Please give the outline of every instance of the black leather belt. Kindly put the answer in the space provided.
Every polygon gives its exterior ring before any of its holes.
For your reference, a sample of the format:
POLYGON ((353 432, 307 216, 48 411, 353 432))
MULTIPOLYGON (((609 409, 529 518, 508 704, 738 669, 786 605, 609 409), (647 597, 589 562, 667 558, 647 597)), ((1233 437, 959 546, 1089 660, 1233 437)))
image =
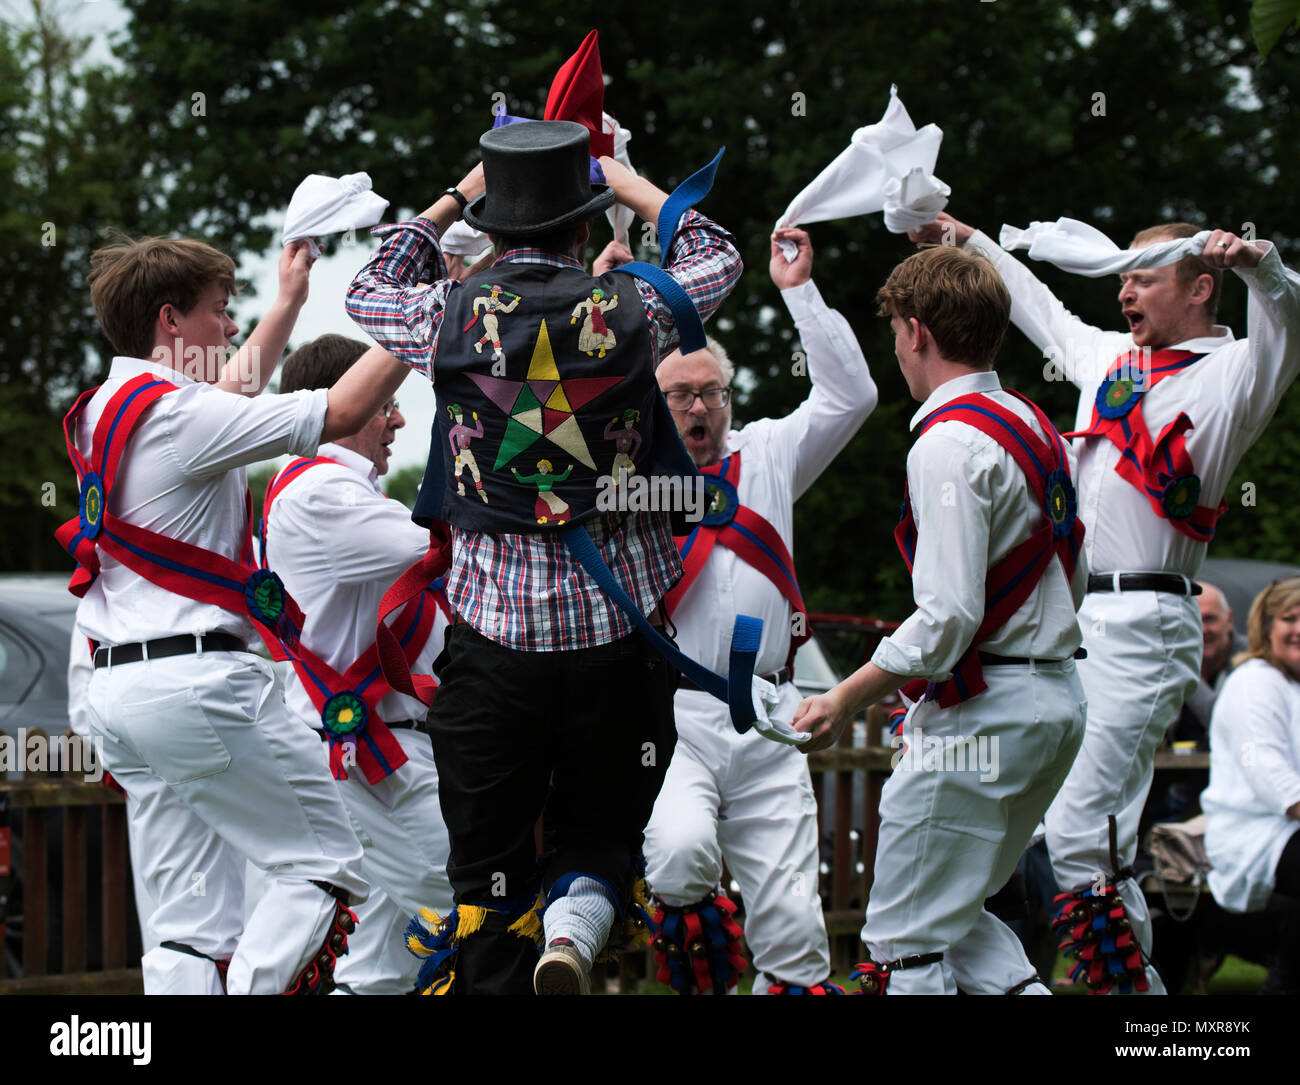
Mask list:
POLYGON ((1114 574, 1094 573, 1089 575, 1087 588, 1088 592, 1137 591, 1159 591, 1182 595, 1202 595, 1202 586, 1179 574, 1161 573, 1126 573, 1114 574))
MULTIPOLYGON (((1044 664, 1045 665, 1063 663, 1067 660, 1003 656, 978 650, 978 658, 983 666, 1044 664)), ((1077 659, 1087 658, 1087 651, 1080 646, 1070 658, 1077 659)))
POLYGON ((200 636, 187 634, 121 645, 97 647, 94 653, 94 668, 115 666, 142 661, 203 652, 247 652, 248 648, 245 642, 240 638, 228 633, 218 632, 200 636))
MULTIPOLYGON (((779 686, 792 680, 793 675, 792 668, 786 666, 775 672, 760 676, 774 685, 779 686)), ((698 691, 702 688, 683 675, 679 675, 678 690, 693 690, 698 691)))

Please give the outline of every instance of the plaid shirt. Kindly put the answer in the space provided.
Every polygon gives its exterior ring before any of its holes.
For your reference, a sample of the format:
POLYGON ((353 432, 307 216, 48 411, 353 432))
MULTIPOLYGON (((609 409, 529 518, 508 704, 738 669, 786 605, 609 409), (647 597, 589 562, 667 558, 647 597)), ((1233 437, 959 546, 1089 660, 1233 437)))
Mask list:
MULTIPOLYGON (((446 585, 449 601, 476 631, 509 648, 528 651, 548 651, 589 647, 619 639, 633 632, 632 622, 585 573, 556 534, 493 534, 466 532, 453 527, 453 566, 446 585)), ((433 382, 438 335, 449 292, 462 284, 447 278, 436 225, 419 218, 372 230, 384 243, 348 289, 347 310, 359 326, 398 358, 433 382)), ((681 576, 680 560, 665 513, 606 514, 587 523, 588 531, 614 575, 646 614, 681 576)), ((736 285, 743 265, 727 231, 695 211, 686 212, 664 268, 684 287, 706 320, 736 285)), ((673 316, 665 300, 644 281, 636 278, 656 362, 679 343, 673 316)), ((528 263, 583 269, 577 259, 537 249, 517 248, 505 252, 495 263, 528 263)))

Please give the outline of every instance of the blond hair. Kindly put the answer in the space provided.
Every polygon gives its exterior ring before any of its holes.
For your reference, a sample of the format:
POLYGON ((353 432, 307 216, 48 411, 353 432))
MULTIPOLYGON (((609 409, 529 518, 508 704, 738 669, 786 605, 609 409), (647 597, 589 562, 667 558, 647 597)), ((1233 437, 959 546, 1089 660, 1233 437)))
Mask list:
POLYGON ((1248 649, 1236 657, 1234 663, 1239 664, 1249 659, 1260 658, 1291 678, 1289 673, 1272 654, 1271 633, 1273 623, 1279 615, 1300 604, 1300 577, 1292 577, 1277 582, 1264 589, 1253 601, 1247 621, 1248 649))

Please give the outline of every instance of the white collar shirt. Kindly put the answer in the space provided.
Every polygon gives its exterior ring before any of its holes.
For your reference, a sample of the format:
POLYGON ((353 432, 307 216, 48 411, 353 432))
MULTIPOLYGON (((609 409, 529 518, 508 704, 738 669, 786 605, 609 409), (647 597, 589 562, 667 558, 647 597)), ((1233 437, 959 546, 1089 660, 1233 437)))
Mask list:
MULTIPOLYGON (((1015 459, 996 441, 967 423, 950 419, 936 423, 916 440, 907 458, 907 478, 917 534, 912 579, 916 611, 878 646, 872 661, 887 671, 913 678, 944 680, 970 645, 984 616, 986 577, 995 564, 1042 526, 1047 514, 1015 459)), ((977 648, 996 655, 1058 660, 1070 657, 1083 640, 1075 614, 1085 592, 1088 565, 1081 554, 1071 583, 1055 556, 1048 564, 1042 578, 1016 613, 977 648)), ((910 421, 915 430, 932 411, 961 396, 981 392, 1020 417, 1045 439, 1029 407, 1003 390, 995 372, 974 372, 949 381, 934 390, 910 421)), ((1076 467, 1067 446, 1072 478, 1076 467)))
MULTIPOLYGON (((765 518, 774 527, 793 556, 793 502, 805 492, 853 436, 877 403, 877 390, 850 325, 840 313, 826 306, 813 281, 781 292, 801 338, 811 390, 804 402, 782 419, 759 419, 727 435, 726 452, 741 452, 739 502, 765 518)), ((739 613, 761 618, 764 624, 755 673, 769 674, 785 666, 794 619, 790 604, 765 575, 718 543, 673 615, 679 649, 716 672, 726 673, 734 620, 739 613)))
MULTIPOLYGON (((108 378, 80 416, 76 437, 78 450, 88 455, 95 425, 110 399, 126 382, 144 373, 172 382, 179 390, 163 396, 142 416, 125 451, 107 501, 112 515, 137 526, 238 561, 246 524, 246 465, 286 454, 311 455, 319 443, 327 406, 326 389, 250 398, 222 391, 163 365, 136 358, 115 357, 108 378)), ((77 625, 83 634, 102 644, 124 644, 175 635, 225 631, 250 641, 257 635, 248 616, 171 593, 131 571, 100 550, 100 573, 77 608, 77 625)))
MULTIPOLYGON (((301 470, 275 498, 267 522, 267 560, 306 615, 303 643, 340 674, 374 643, 377 612, 383 595, 396 579, 427 552, 429 533, 411 521, 409 509, 380 491, 377 472, 370 459, 334 443, 321 444, 318 455, 336 462, 301 470)), ((378 715, 387 722, 425 717, 427 709, 416 699, 392 691, 377 704, 378 715)), ((321 727, 320 716, 296 674, 286 683, 286 702, 294 713, 314 727, 321 727)), ((439 610, 430 634, 411 672, 430 674, 432 661, 441 649, 446 622, 439 610)))
MULTIPOLYGON (((1226 497, 1230 515, 1256 503, 1255 483, 1244 483, 1241 492, 1227 492, 1232 476, 1245 453, 1261 435, 1300 369, 1300 275, 1282 265, 1275 246, 1269 246, 1258 267, 1233 269, 1248 287, 1248 339, 1236 340, 1228 328, 1216 325, 1211 336, 1175 343, 1172 348, 1206 355, 1185 370, 1172 374, 1153 386, 1141 399, 1142 414, 1153 439, 1183 412, 1195 427, 1185 433, 1186 447, 1202 484, 1199 504, 1214 508, 1226 497)), ((1079 508, 1087 529, 1086 545, 1091 568, 1098 572, 1165 571, 1195 578, 1209 546, 1185 535, 1154 513, 1148 498, 1114 471, 1121 452, 1104 437, 1075 440, 1079 461, 1079 508)), ((1081 391, 1074 429, 1090 426, 1097 386, 1115 360, 1135 347, 1128 332, 1106 332, 1075 318, 1025 266, 978 230, 966 245, 993 261, 1012 295, 1012 320, 1044 354, 1044 377, 1071 380, 1081 391)))

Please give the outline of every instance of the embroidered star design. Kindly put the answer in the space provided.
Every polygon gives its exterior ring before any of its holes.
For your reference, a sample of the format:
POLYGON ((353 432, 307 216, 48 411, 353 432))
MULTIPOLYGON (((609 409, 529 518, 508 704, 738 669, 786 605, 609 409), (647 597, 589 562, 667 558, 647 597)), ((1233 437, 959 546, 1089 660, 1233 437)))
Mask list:
POLYGON ((500 470, 543 437, 567 453, 575 460, 594 470, 596 466, 574 412, 622 381, 623 377, 603 377, 562 379, 555 361, 546 325, 543 318, 525 379, 513 381, 478 373, 467 374, 483 392, 509 419, 493 469, 500 470))

